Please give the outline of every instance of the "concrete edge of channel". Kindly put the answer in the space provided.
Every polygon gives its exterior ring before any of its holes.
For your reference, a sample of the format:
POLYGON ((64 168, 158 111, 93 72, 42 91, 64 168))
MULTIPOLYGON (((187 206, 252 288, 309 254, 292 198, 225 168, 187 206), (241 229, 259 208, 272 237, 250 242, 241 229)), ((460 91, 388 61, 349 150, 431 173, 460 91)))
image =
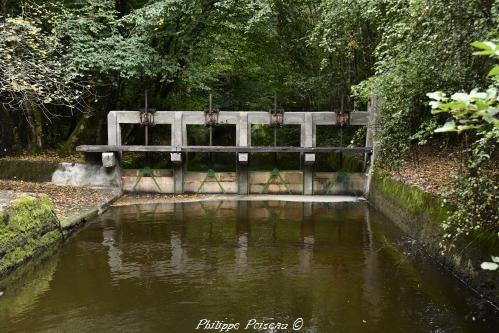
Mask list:
POLYGON ((64 237, 67 237, 73 233, 80 226, 86 223, 92 219, 101 215, 117 200, 123 195, 123 191, 120 191, 111 197, 111 198, 97 206, 81 213, 75 214, 61 220, 60 223, 61 229, 64 237))

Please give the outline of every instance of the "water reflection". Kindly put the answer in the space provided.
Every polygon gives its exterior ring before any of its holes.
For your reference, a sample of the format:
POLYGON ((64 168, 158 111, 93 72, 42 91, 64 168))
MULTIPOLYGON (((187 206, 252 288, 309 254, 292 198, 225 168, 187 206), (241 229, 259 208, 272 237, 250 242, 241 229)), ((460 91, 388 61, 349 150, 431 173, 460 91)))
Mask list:
POLYGON ((113 275, 116 275, 122 272, 122 253, 121 249, 117 245, 115 239, 116 229, 104 229, 102 233, 103 240, 102 245, 107 248, 108 254, 108 263, 110 270, 113 275))
POLYGON ((237 222, 236 229, 236 242, 237 244, 235 248, 235 262, 237 269, 238 274, 244 272, 247 267, 248 263, 248 246, 249 238, 250 226, 248 218, 248 202, 241 202, 238 208, 237 222))
POLYGON ((16 281, 8 281, 5 295, 0 298, 0 332, 88 331, 171 332, 192 332, 201 318, 244 322, 252 318, 269 321, 291 322, 299 317, 304 319, 306 332, 357 332, 366 330, 372 332, 427 332, 432 331, 493 332, 497 326, 497 316, 488 309, 478 315, 475 306, 476 298, 437 267, 405 256, 396 245, 401 234, 387 221, 364 204, 330 204, 225 201, 181 204, 166 203, 114 208, 71 238, 57 256, 58 260, 33 272, 18 286, 16 281), (23 285, 33 286, 42 281, 40 288, 23 289, 23 285))
POLYGON ((310 271, 311 267, 311 262, 313 258, 314 245, 315 241, 314 232, 314 223, 313 218, 312 203, 303 203, 303 218, 301 224, 301 238, 303 243, 303 247, 299 250, 300 263, 301 271, 305 273, 310 271))
POLYGON ((43 255, 31 261, 30 263, 19 269, 5 279, 0 281, 0 290, 2 294, 0 298, 0 322, 2 318, 17 318, 33 310, 38 300, 42 298, 50 289, 50 285, 56 269, 58 261, 58 256, 55 248, 51 248, 43 255))

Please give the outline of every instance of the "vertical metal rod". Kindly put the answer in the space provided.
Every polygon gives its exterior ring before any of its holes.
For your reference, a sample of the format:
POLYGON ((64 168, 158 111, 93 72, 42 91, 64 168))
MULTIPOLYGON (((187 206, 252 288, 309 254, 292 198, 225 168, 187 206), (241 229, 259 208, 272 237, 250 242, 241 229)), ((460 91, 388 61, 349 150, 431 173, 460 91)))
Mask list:
MULTIPOLYGON (((344 146, 343 145, 343 128, 340 128, 340 147, 344 146)), ((343 156, 341 150, 340 152, 340 170, 342 169, 343 163, 343 156)))
MULTIPOLYGON (((209 128, 209 146, 212 146, 212 139, 213 131, 211 125, 209 128)), ((209 153, 210 164, 212 167, 213 161, 213 156, 212 152, 209 153)))
MULTIPOLYGON (((209 146, 212 146, 212 138, 213 134, 212 127, 210 124, 209 129, 209 146)), ((209 97, 209 109, 210 115, 212 112, 212 95, 210 92, 209 97)), ((213 165, 213 156, 211 151, 209 154, 210 167, 214 166, 213 165)))
MULTIPOLYGON (((277 124, 274 124, 274 147, 276 147, 277 143, 277 124)), ((277 117, 277 96, 275 92, 274 95, 274 113, 277 117)), ((275 152, 274 155, 274 166, 277 167, 277 152, 275 152)))
MULTIPOLYGON (((147 112, 148 114, 148 91, 146 87, 145 92, 145 101, 144 116, 147 117, 148 117, 147 112)), ((146 123, 145 130, 145 145, 148 146, 148 126, 146 123)))
MULTIPOLYGON (((148 91, 146 87, 145 92, 145 100, 144 117, 148 118, 148 91)), ((145 146, 148 146, 148 138, 149 134, 148 131, 149 127, 148 124, 148 120, 145 126, 145 146)), ((149 163, 149 155, 146 151, 145 154, 146 163, 149 163)))

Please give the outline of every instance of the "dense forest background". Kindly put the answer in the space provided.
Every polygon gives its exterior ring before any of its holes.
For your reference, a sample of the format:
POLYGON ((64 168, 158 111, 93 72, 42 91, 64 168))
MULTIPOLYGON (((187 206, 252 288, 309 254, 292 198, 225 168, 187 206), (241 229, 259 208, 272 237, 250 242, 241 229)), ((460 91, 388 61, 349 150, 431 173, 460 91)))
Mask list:
POLYGON ((342 111, 365 110, 369 98, 376 97, 384 100, 383 123, 384 142, 381 157, 395 165, 411 146, 429 135, 439 119, 431 115, 426 93, 434 90, 459 91, 487 85, 487 58, 472 57, 471 42, 497 36, 498 2, 489 0, 445 0, 441 1, 375 0, 352 1, 342 0, 244 0, 72 0, 26 1, 0 0, 0 91, 1 153, 36 152, 53 147, 69 154, 77 143, 106 143, 106 115, 109 110, 137 110, 144 106, 144 88, 149 90, 150 106, 163 110, 201 110, 206 106, 208 94, 212 92, 215 103, 223 110, 270 110, 275 93, 280 107, 287 111, 300 110, 342 111))

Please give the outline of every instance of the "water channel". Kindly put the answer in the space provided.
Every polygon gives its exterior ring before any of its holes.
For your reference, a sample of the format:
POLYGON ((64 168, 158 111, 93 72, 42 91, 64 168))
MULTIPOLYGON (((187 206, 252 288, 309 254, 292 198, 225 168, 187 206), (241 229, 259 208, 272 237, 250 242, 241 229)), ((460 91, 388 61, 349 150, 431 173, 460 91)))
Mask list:
POLYGON ((215 332, 221 329, 208 329, 218 321, 228 324, 239 324, 238 332, 294 332, 293 325, 301 332, 492 332, 499 327, 498 314, 454 278, 407 246, 408 241, 391 222, 364 203, 305 203, 223 201, 217 202, 167 203, 114 207, 76 233, 53 255, 37 260, 0 283, 0 332, 215 332))

